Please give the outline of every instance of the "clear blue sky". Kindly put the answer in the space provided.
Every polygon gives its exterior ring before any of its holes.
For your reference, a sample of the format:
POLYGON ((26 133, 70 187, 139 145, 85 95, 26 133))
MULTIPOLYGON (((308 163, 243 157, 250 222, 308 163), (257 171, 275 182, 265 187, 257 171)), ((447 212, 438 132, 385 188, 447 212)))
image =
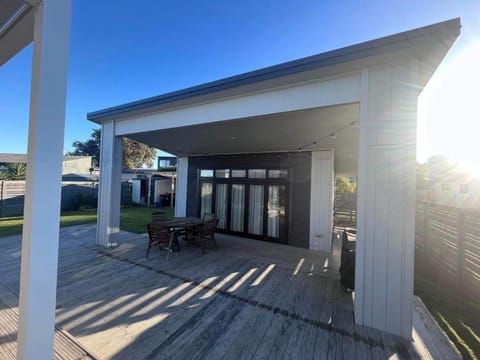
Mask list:
MULTIPOLYGON (((355 1, 284 0, 270 1, 249 0, 237 1, 220 0, 184 1, 139 0, 135 1, 73 0, 73 9, 65 140, 65 149, 70 151, 73 140, 86 140, 95 124, 86 121, 87 112, 147 97, 345 46, 456 17, 462 17, 462 35, 440 70, 432 90, 426 91, 424 103, 420 105, 419 132, 419 158, 423 159, 431 153, 444 152, 445 136, 451 136, 451 129, 437 134, 434 129, 438 128, 438 114, 445 114, 446 110, 438 109, 441 99, 450 95, 443 91, 458 74, 451 65, 473 63, 472 56, 479 54, 476 67, 480 67, 480 45, 480 1, 450 1, 446 0, 406 1, 377 1, 373 2, 355 1)), ((0 152, 26 152, 32 47, 30 45, 0 69, 0 152)), ((469 123, 480 121, 478 111, 463 122, 459 131, 469 133, 469 123)), ((472 81, 472 74, 466 75, 464 81, 472 81)), ((474 90, 479 93, 477 80, 474 90)), ((450 126, 446 118, 444 128, 450 126)), ((455 86, 466 87, 461 83, 455 86)))

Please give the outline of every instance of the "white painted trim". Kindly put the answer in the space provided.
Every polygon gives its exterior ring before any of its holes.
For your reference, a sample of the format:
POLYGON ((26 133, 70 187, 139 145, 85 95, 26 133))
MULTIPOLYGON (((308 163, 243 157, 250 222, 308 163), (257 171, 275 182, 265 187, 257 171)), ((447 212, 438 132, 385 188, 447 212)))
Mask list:
POLYGON ((310 213, 310 233, 309 248, 312 250, 319 250, 327 252, 331 251, 332 234, 333 226, 333 210, 334 180, 334 153, 332 149, 329 151, 312 151, 311 176, 310 213))
POLYGON ((21 263, 17 359, 52 359, 55 315, 58 252, 62 169, 68 60, 71 8, 71 0, 45 0, 34 9, 34 39, 30 107, 27 179, 26 183, 21 263))
POLYGON ((192 157, 200 157, 213 156, 234 155, 238 155, 259 154, 282 153, 297 153, 304 152, 309 153, 313 151, 328 151, 332 150, 333 152, 333 149, 322 149, 314 148, 317 150, 310 150, 312 149, 304 150, 292 149, 284 150, 286 149, 281 150, 265 151, 261 151, 239 152, 222 153, 194 154, 190 154, 187 156, 192 157))
POLYGON ((266 92, 254 94, 203 104, 198 104, 176 110, 160 112, 117 121, 116 128, 116 136, 143 132, 223 121, 300 110, 358 102, 360 98, 360 75, 350 75, 345 77, 266 92))
MULTIPOLYGON (((367 121, 368 115, 368 69, 363 69, 361 76, 361 94, 359 124, 359 149, 357 179, 357 241, 369 241, 370 239, 363 240, 362 234, 364 234, 366 222, 365 213, 362 208, 366 202, 366 197, 367 151, 367 147, 365 143, 367 138, 368 125, 367 121)), ((359 295, 364 289, 366 269, 374 264, 367 264, 365 257, 365 246, 356 246, 356 258, 355 281, 356 292, 355 301, 355 322, 359 324, 364 324, 364 318, 369 316, 371 307, 365 307, 364 297, 359 295)))
POLYGON ((175 200, 175 216, 181 217, 186 215, 187 198, 188 184, 188 157, 179 157, 177 163, 177 170, 175 200))

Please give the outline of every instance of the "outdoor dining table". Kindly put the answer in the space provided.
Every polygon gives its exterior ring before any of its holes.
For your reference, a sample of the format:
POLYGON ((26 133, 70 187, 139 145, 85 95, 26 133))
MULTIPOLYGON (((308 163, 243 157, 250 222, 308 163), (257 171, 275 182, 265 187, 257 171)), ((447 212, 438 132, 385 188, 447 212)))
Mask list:
POLYGON ((172 231, 178 231, 184 229, 186 234, 184 234, 186 242, 192 242, 194 239, 194 231, 196 227, 204 224, 205 222, 201 218, 195 217, 176 217, 171 219, 159 221, 158 223, 164 226, 168 226, 172 231))

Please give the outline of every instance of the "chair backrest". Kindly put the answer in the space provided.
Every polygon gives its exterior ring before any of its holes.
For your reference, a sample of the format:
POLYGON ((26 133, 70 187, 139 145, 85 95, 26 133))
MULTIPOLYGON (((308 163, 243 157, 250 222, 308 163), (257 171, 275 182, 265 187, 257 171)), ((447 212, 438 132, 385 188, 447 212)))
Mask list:
POLYGON ((152 213, 151 218, 151 222, 154 223, 161 222, 167 220, 168 220, 167 217, 166 213, 162 211, 158 212, 156 212, 152 213))
POLYGON ((216 218, 214 213, 204 213, 202 219, 202 220, 207 222, 213 220, 217 219, 216 218))
POLYGON ((219 220, 217 219, 211 219, 205 223, 203 230, 203 235, 213 235, 216 231, 217 225, 219 220))
POLYGON ((151 242, 156 242, 163 243, 168 245, 170 238, 169 228, 168 226, 164 226, 157 224, 152 224, 147 224, 147 226, 149 237, 151 242))

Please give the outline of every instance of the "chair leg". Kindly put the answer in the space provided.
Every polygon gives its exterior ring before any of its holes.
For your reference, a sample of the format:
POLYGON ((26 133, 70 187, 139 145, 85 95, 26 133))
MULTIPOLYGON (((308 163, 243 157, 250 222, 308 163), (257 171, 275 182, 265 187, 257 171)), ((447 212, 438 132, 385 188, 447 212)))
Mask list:
POLYGON ((167 250, 166 260, 168 261, 170 252, 171 252, 172 246, 172 244, 174 240, 174 234, 176 233, 172 232, 170 236, 170 238, 167 250))
POLYGON ((150 246, 148 246, 146 254, 146 258, 148 259, 149 252, 150 250, 150 246))

